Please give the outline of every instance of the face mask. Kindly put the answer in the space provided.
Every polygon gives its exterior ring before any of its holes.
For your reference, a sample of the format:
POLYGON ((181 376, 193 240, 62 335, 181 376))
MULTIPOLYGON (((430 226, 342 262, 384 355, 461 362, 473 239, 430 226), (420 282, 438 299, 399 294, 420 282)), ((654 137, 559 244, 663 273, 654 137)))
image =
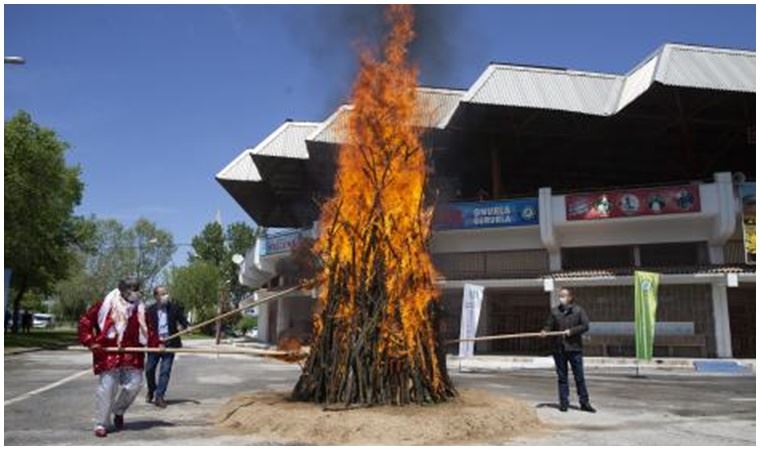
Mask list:
POLYGON ((127 293, 126 300, 128 300, 130 302, 135 302, 139 300, 140 298, 139 292, 133 291, 131 291, 127 293))
POLYGON ((168 303, 170 299, 169 295, 167 294, 165 294, 159 297, 159 301, 162 303, 168 303))
POLYGON ((565 296, 561 296, 560 295, 559 300, 563 305, 567 305, 569 302, 569 298, 565 296))

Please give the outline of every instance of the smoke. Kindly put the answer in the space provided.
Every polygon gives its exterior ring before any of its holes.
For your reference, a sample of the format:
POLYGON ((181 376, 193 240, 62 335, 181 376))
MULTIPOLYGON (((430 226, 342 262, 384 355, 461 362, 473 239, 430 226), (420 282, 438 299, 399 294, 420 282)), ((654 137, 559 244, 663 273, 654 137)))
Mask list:
MULTIPOLYGON (((323 88, 327 98, 327 108, 332 110, 340 103, 347 101, 353 79, 358 67, 358 49, 363 48, 377 49, 388 27, 384 17, 385 5, 303 5, 293 9, 292 14, 283 15, 283 19, 296 45, 303 49, 313 68, 318 71, 322 80, 327 73, 329 81, 323 88)), ((416 38, 410 48, 410 60, 418 66, 421 84, 446 86, 448 72, 458 63, 461 47, 455 44, 460 30, 464 7, 460 5, 414 5, 416 38)))

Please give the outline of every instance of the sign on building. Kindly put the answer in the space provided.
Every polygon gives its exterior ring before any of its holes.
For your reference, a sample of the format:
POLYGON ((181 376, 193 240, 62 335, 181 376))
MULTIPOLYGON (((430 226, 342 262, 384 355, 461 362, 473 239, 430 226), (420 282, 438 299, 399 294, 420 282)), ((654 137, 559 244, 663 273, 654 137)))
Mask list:
POLYGON ((745 258, 747 264, 756 264, 756 220, 755 197, 755 182, 751 183, 742 183, 739 187, 739 192, 742 204, 742 213, 743 235, 745 258))
POLYGON ((300 243, 304 237, 307 237, 310 230, 297 230, 295 231, 287 232, 275 235, 267 236, 265 240, 265 244, 263 247, 263 254, 268 255, 290 251, 300 243))
POLYGON ((433 228, 438 230, 453 229, 465 229, 538 225, 538 200, 534 197, 524 199, 498 200, 493 201, 450 203, 438 206, 434 215, 433 228))
POLYGON ((700 198, 698 185, 683 185, 677 186, 624 190, 572 195, 567 195, 565 199, 566 213, 567 220, 591 220, 613 218, 699 212, 701 209, 700 198))

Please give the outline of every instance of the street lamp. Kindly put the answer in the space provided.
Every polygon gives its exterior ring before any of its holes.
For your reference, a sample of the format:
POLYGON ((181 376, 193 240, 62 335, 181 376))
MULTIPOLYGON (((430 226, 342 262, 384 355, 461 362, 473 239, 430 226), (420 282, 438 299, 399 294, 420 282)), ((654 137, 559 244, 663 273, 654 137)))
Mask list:
POLYGON ((4 59, 4 63, 7 64, 23 65, 26 62, 24 58, 20 56, 5 56, 4 59))

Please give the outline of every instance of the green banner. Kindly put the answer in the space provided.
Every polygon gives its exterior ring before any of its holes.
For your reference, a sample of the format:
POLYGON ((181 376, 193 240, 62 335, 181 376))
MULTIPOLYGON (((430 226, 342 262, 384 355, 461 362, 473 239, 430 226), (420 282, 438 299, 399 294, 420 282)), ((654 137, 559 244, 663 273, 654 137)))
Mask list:
POLYGON ((636 271, 634 276, 635 290, 635 333, 636 355, 636 359, 648 360, 652 359, 655 328, 657 301, 657 295, 660 275, 657 273, 636 271))

